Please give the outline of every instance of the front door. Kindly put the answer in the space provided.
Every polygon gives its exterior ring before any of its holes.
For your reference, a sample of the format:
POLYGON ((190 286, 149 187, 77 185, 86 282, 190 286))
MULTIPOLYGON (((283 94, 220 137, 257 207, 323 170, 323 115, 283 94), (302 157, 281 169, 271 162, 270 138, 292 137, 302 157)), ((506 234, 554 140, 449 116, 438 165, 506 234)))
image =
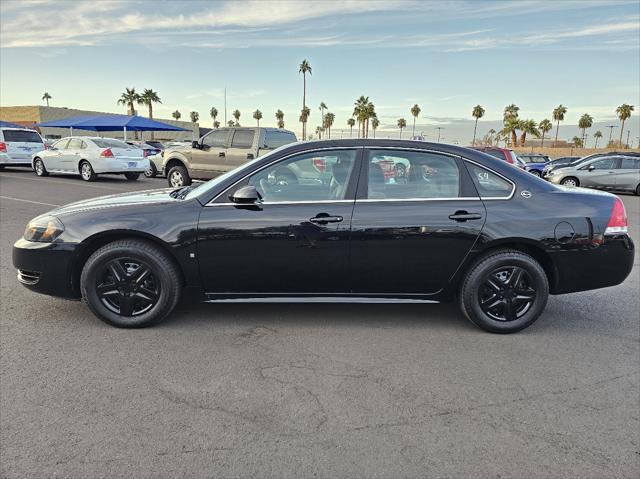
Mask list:
POLYGON ((349 236, 358 168, 357 162, 360 149, 354 148, 301 153, 274 163, 250 175, 203 208, 198 225, 198 252, 200 272, 206 293, 223 294, 235 293, 248 295, 273 294, 287 295, 304 294, 320 295, 346 292, 348 285, 349 236), (262 197, 262 203, 255 205, 241 205, 230 202, 229 196, 237 189, 247 185, 254 185, 262 197))
POLYGON ((225 151, 230 131, 226 129, 215 129, 202 138, 200 143, 200 147, 191 149, 191 163, 192 175, 194 178, 209 179, 214 177, 227 170, 225 163, 225 151))
POLYGON ((411 150, 391 149, 371 149, 366 152, 366 157, 360 178, 352 222, 351 260, 350 267, 352 291, 357 294, 413 294, 426 295, 436 293, 444 288, 463 261, 481 232, 486 215, 484 206, 461 159, 443 154, 411 150))
POLYGON ((618 157, 608 157, 590 163, 581 168, 583 174, 580 175, 580 186, 602 188, 615 188, 615 166, 618 160, 618 157))

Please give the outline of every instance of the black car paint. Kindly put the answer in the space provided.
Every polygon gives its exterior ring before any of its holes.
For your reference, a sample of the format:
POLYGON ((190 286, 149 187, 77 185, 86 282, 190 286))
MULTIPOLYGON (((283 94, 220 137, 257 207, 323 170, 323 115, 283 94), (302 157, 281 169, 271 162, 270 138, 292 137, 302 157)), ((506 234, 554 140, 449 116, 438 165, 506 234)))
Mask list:
POLYGON ((92 251, 112 240, 128 237, 147 238, 165 249, 180 268, 185 286, 203 298, 214 299, 277 296, 333 296, 451 300, 467 267, 480 255, 493 247, 506 246, 522 249, 537 258, 550 278, 550 291, 557 294, 619 284, 627 277, 633 265, 634 246, 628 236, 603 237, 614 201, 613 194, 561 189, 484 153, 455 146, 422 142, 386 140, 332 140, 294 144, 252 163, 251 172, 292 154, 317 149, 387 147, 436 151, 482 165, 510 179, 516 186, 511 199, 487 200, 460 198, 452 200, 363 202, 356 189, 358 175, 354 175, 345 200, 333 203, 290 205, 230 205, 229 196, 244 183, 248 170, 234 172, 213 188, 202 187, 186 199, 174 199, 168 190, 129 193, 80 202, 49 212, 63 222, 66 231, 52 243, 36 243, 19 239, 14 246, 13 261, 16 268, 42 273, 39 283, 25 286, 37 292, 78 299, 80 269, 92 251), (462 210, 474 210, 482 219, 463 222, 448 219, 449 214, 462 210), (309 221, 319 215, 342 216, 344 221, 324 224, 309 221))

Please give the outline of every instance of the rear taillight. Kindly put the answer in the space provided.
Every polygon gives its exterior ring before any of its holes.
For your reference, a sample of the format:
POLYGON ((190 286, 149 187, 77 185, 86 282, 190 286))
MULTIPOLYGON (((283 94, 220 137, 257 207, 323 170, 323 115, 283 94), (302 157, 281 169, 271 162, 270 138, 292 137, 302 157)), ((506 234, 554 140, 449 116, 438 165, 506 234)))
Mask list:
POLYGON ((46 144, 43 144, 45 150, 51 149, 50 148, 50 146, 49 145, 45 143, 46 144))
POLYGON ((623 203, 620 198, 616 197, 614 203, 610 217, 605 231, 605 235, 609 235, 628 234, 628 221, 626 211, 623 203))
POLYGON ((6 154, 7 150, 6 143, 2 142, 0 142, 0 152, 5 152, 6 154))
POLYGON ((156 150, 146 149, 144 150, 143 151, 143 155, 146 159, 146 157, 155 155, 159 153, 159 150, 156 150))
POLYGON ((110 158, 114 157, 113 153, 110 148, 108 148, 104 150, 103 151, 100 155, 102 157, 110 158))

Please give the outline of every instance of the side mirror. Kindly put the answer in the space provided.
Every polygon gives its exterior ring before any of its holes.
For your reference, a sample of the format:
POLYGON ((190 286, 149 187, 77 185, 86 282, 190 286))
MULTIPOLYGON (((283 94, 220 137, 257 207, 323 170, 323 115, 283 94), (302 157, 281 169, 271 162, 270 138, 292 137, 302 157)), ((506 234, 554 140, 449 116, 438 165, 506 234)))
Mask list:
POLYGON ((242 204, 257 204, 261 202, 262 198, 256 187, 251 185, 247 185, 235 191, 229 198, 233 203, 242 204))
POLYGON ((594 165, 590 165, 588 168, 588 171, 592 171, 596 168, 595 167, 594 165))
POLYGON ((192 142, 192 148, 196 149, 200 149, 200 145, 199 141, 195 140, 193 141, 192 142))

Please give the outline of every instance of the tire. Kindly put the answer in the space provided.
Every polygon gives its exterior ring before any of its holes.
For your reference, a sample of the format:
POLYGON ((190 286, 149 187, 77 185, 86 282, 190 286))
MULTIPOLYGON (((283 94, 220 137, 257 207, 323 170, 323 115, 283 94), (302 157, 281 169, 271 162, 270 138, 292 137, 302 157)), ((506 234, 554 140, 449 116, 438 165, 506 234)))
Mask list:
POLYGON ((528 327, 536 321, 546 306, 549 293, 548 279, 541 265, 532 257, 519 251, 503 249, 492 252, 477 260, 467 273, 461 284, 459 299, 461 310, 470 321, 486 331, 497 333, 513 333, 528 327))
POLYGON ((130 181, 135 181, 139 179, 140 173, 128 172, 125 174, 126 179, 130 181))
POLYGON ((34 169, 36 173, 37 176, 45 177, 49 175, 48 171, 47 171, 42 159, 38 158, 36 158, 34 162, 34 169))
POLYGON ((96 180, 97 176, 89 162, 85 160, 81 162, 79 167, 81 176, 83 180, 91 182, 96 180))
POLYGON ((183 165, 179 165, 171 168, 167 174, 167 178, 169 186, 175 188, 180 187, 187 186, 191 185, 192 181, 187 169, 183 165))
POLYGON ((561 185, 571 187, 578 187, 580 184, 578 179, 574 177, 565 177, 567 178, 563 178, 560 182, 561 185))
POLYGON ((531 173, 536 176, 539 177, 541 177, 541 172, 538 170, 530 170, 530 174, 531 173))
POLYGON ((150 168, 144 172, 145 177, 149 178, 153 178, 157 176, 158 173, 154 163, 152 162, 150 162, 150 168))
POLYGON ((163 250, 151 243, 135 239, 115 241, 100 248, 91 255, 85 264, 81 273, 80 284, 82 299, 99 319, 113 326, 124 328, 136 328, 149 326, 163 319, 172 312, 179 300, 181 291, 181 284, 179 271, 168 255, 163 250))
POLYGON ((635 192, 636 195, 639 196, 640 196, 640 184, 638 185, 637 186, 635 192))

